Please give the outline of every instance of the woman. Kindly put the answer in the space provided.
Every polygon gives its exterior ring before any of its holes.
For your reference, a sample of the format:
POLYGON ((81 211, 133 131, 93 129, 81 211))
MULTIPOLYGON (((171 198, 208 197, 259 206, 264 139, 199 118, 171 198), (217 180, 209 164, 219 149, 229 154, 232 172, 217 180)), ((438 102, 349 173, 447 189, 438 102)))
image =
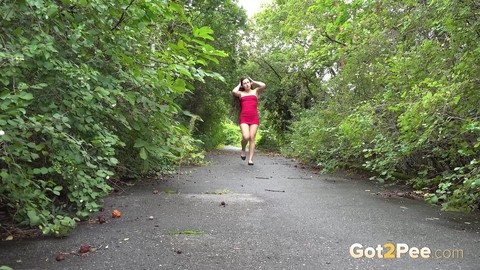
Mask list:
POLYGON ((232 94, 240 100, 240 109, 239 122, 242 135, 241 148, 242 146, 241 155, 242 160, 246 160, 246 146, 249 142, 249 154, 248 165, 253 165, 253 159, 255 147, 255 137, 259 125, 258 106, 258 97, 260 93, 264 91, 266 85, 262 82, 252 80, 250 77, 242 77, 239 84, 232 90, 232 94), (253 86, 256 86, 253 90, 253 86))

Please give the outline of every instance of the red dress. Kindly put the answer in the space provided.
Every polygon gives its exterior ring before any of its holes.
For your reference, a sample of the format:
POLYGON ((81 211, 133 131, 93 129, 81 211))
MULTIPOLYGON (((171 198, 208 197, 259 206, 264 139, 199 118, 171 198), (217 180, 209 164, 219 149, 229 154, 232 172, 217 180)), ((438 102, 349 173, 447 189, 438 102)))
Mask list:
POLYGON ((241 109, 239 119, 240 117, 239 122, 241 124, 245 123, 250 125, 253 124, 259 125, 259 118, 257 106, 258 104, 258 100, 256 95, 247 95, 240 97, 240 99, 241 109))

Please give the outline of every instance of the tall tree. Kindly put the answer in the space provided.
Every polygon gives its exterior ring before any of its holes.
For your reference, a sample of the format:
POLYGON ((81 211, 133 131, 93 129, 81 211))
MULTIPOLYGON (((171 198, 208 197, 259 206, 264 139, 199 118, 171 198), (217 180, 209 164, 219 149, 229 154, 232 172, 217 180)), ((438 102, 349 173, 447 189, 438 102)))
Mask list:
POLYGON ((211 77, 206 77, 205 80, 193 82, 192 92, 181 98, 180 102, 185 109, 198 116, 199 121, 196 121, 193 126, 193 130, 195 137, 201 140, 205 149, 211 149, 224 142, 225 137, 223 126, 225 121, 228 117, 229 111, 232 83, 236 82, 237 78, 236 71, 239 64, 239 58, 237 48, 242 41, 240 32, 245 30, 246 24, 246 14, 238 5, 235 1, 230 0, 226 1, 220 0, 209 1, 203 0, 196 0, 194 1, 186 1, 189 16, 194 24, 208 26, 213 30, 212 37, 216 38, 211 42, 212 46, 224 52, 229 56, 218 60, 214 65, 209 65, 209 70, 219 76, 211 77), (222 80, 217 80, 220 76, 222 80))

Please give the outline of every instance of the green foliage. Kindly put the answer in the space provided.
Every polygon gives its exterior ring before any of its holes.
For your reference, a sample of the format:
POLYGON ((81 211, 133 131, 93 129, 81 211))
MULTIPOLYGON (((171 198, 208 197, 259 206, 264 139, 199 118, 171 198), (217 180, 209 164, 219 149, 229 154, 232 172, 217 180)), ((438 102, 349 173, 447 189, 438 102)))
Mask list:
POLYGON ((186 230, 185 231, 171 232, 169 232, 170 237, 171 236, 186 235, 202 235, 206 233, 202 231, 186 230))
POLYGON ((207 25, 214 31, 210 34, 216 39, 210 42, 214 47, 222 50, 229 56, 218 60, 217 64, 208 66, 212 73, 217 75, 221 74, 221 80, 211 77, 207 77, 202 81, 192 82, 194 90, 191 93, 181 97, 178 101, 184 109, 200 117, 201 121, 196 121, 193 131, 193 136, 202 141, 202 149, 213 149, 224 142, 225 138, 223 130, 223 122, 228 118, 229 104, 232 89, 238 78, 234 73, 237 67, 239 55, 236 49, 242 41, 238 36, 239 31, 245 28, 246 19, 246 15, 240 8, 235 1, 229 0, 212 0, 206 1, 185 1, 189 7, 187 12, 195 24, 203 25, 207 25))
POLYGON ((288 155, 292 156, 301 157, 305 162, 314 163, 329 170, 341 167, 345 164, 337 149, 338 145, 336 140, 332 140, 332 136, 336 136, 338 130, 337 126, 341 120, 340 115, 336 115, 328 110, 317 108, 305 112, 300 120, 292 124, 292 129, 294 132, 290 133, 286 140, 291 142, 283 147, 282 151, 288 155))
POLYGON ((427 192, 426 198, 429 202, 442 204, 444 210, 471 211, 478 208, 480 192, 478 167, 480 138, 480 123, 478 107, 480 100, 478 93, 480 67, 478 60, 480 56, 478 8, 475 4, 455 1, 292 1, 277 1, 258 17, 254 29, 259 41, 248 49, 258 66, 251 66, 251 73, 269 71, 264 75, 271 80, 265 105, 269 110, 267 118, 275 133, 288 132, 282 148, 285 153, 319 165, 327 171, 343 167, 362 168, 375 173, 377 181, 408 179, 412 186, 427 192))
POLYGON ((281 143, 280 140, 276 134, 276 132, 271 130, 272 129, 265 125, 262 125, 261 129, 258 132, 259 135, 257 139, 256 148, 263 151, 272 152, 280 152, 281 143))
POLYGON ((70 230, 76 226, 76 221, 80 221, 79 220, 78 218, 71 218, 67 216, 57 215, 52 219, 52 223, 45 226, 41 225, 40 228, 44 234, 52 234, 52 232, 55 237, 63 237, 67 236, 70 230))
POLYGON ((478 160, 473 159, 470 163, 462 167, 458 167, 453 170, 453 172, 446 172, 442 177, 442 179, 434 193, 427 193, 425 196, 426 200, 433 204, 442 203, 442 209, 445 210, 470 212, 478 208, 478 203, 480 199, 480 194, 478 191, 480 187, 480 169, 478 160))
POLYGON ((167 1, 30 1, 5 1, 0 8, 3 30, 0 34, 0 171, 0 204, 8 206, 15 220, 20 224, 41 228, 43 232, 64 237, 75 225, 75 221, 85 218, 101 207, 101 199, 110 192, 109 179, 166 171, 184 162, 198 162, 203 156, 187 124, 192 115, 183 111, 175 99, 192 90, 192 82, 207 78, 220 79, 218 74, 205 70, 209 63, 218 63, 217 58, 227 56, 209 44, 213 39, 211 28, 193 24, 180 4, 167 1))
POLYGON ((240 127, 236 124, 230 121, 225 121, 223 124, 223 133, 225 137, 224 142, 224 144, 229 145, 236 146, 240 146, 242 135, 240 129, 240 127))
POLYGON ((213 149, 225 140, 225 135, 223 129, 222 122, 226 117, 226 112, 227 110, 222 98, 208 94, 207 94, 196 97, 195 102, 198 107, 194 108, 190 107, 194 110, 196 114, 202 117, 201 120, 196 123, 193 133, 195 137, 202 141, 202 147, 205 149, 213 149))

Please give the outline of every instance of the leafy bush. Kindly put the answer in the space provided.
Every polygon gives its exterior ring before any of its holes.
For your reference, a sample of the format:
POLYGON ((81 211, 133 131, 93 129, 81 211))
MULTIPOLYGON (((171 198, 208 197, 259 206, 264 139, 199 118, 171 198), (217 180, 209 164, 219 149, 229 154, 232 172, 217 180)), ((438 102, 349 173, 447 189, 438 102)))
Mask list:
MULTIPOLYGON (((321 66, 307 81, 318 81, 318 74, 328 73, 330 77, 322 87, 327 97, 299 116, 291 125, 290 144, 284 147, 284 152, 317 164, 328 170, 345 166, 354 167, 361 166, 377 175, 376 180, 405 180, 413 186, 424 191, 429 202, 442 204, 442 209, 468 211, 478 209, 480 192, 478 167, 480 138, 478 82, 480 49, 478 41, 478 22, 475 6, 453 1, 418 3, 391 1, 372 1, 334 4, 319 1, 311 4, 286 1, 272 8, 282 10, 280 19, 288 22, 280 29, 288 32, 289 38, 280 41, 264 59, 276 55, 281 48, 292 49, 299 41, 309 45, 301 51, 306 68, 300 65, 291 70, 302 70, 304 77, 312 65, 320 63, 318 59, 308 56, 325 54, 337 57, 336 62, 321 66), (334 22, 317 21, 315 15, 319 13, 337 18, 334 22), (309 33, 319 34, 318 39, 302 35, 301 25, 309 25, 309 33), (295 16, 303 6, 306 16, 295 16), (463 19, 457 19, 460 11, 463 19)), ((279 19, 274 16, 264 15, 263 22, 279 19)), ((292 117, 282 117, 276 122, 287 123, 292 117)), ((298 101, 292 98, 284 102, 298 106, 298 101)), ((267 43, 257 47, 271 46, 267 43)))
POLYGON ((172 2, 159 2, 105 1, 99 2, 77 1, 9 1, 1 5, 2 29, 0 51, 0 136, 0 204, 8 207, 15 220, 21 224, 41 228, 43 232, 63 237, 81 219, 100 208, 102 198, 110 192, 109 179, 165 171, 183 162, 190 162, 203 158, 197 141, 192 138, 190 129, 181 122, 182 117, 191 117, 183 112, 174 99, 188 91, 189 81, 201 80, 205 77, 219 78, 219 76, 201 68, 225 54, 205 43, 213 39, 210 28, 191 25, 181 5, 172 2), (181 24, 183 29, 191 29, 189 33, 176 33, 173 27, 181 24))
POLYGON ((279 137, 278 139, 277 133, 267 126, 261 126, 259 131, 258 132, 259 135, 257 139, 256 147, 257 149, 269 152, 280 152, 281 143, 279 137))
POLYGON ((225 137, 223 144, 228 145, 236 146, 240 147, 240 145, 242 137, 240 129, 238 125, 234 123, 227 119, 223 123, 223 133, 225 137))

